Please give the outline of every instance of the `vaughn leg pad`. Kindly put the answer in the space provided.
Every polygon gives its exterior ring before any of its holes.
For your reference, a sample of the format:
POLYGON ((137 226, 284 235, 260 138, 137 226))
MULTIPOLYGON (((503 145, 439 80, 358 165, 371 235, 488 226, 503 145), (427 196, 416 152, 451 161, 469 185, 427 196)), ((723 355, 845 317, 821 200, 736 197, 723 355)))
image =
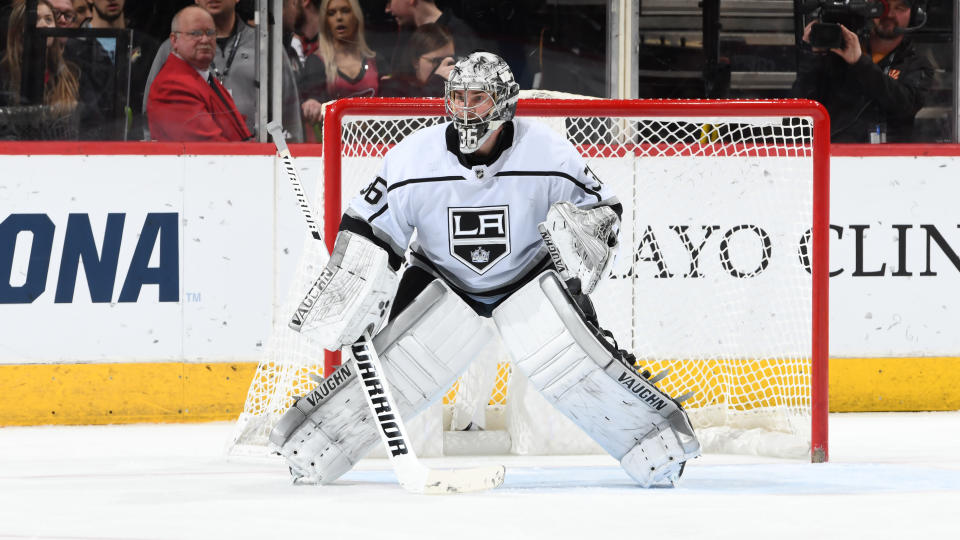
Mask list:
POLYGON ((611 455, 619 460, 628 474, 644 487, 678 480, 684 462, 700 455, 700 446, 685 412, 675 401, 614 355, 585 323, 567 295, 556 272, 547 271, 529 283, 494 310, 493 318, 516 368, 522 371, 543 396, 582 429, 611 455))
MULTIPOLYGON (((462 299, 438 280, 432 283, 394 320, 389 323, 372 341, 381 358, 385 375, 402 418, 409 420, 447 392, 473 359, 494 336, 493 331, 462 299)), ((366 403, 354 358, 345 358, 344 364, 308 394, 300 398, 283 416, 271 432, 270 441, 286 459, 295 479, 324 484, 332 482, 350 469, 374 447, 379 440, 374 419, 366 403)))

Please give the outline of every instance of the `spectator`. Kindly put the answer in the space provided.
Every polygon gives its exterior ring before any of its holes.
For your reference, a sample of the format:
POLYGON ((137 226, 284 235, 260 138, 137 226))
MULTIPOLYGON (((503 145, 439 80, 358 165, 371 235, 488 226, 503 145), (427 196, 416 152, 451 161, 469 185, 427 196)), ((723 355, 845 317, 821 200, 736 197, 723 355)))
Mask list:
MULTIPOLYGON (((109 57, 97 40, 92 40, 69 38, 58 38, 63 45, 63 58, 78 67, 80 75, 79 98, 80 114, 80 138, 87 140, 119 139, 122 135, 119 122, 123 116, 123 111, 117 104, 115 70, 109 57)), ((58 28, 74 29, 79 27, 80 21, 74 8, 73 0, 50 0, 58 28)))
POLYGON ((53 7, 53 11, 57 27, 62 28, 78 28, 80 24, 76 10, 75 11, 73 0, 50 0, 50 3, 53 7))
POLYGON ((320 12, 324 19, 319 35, 319 46, 316 53, 307 58, 302 78, 302 108, 304 117, 310 122, 318 122, 322 114, 322 103, 340 98, 356 96, 372 97, 378 95, 379 77, 373 51, 367 45, 364 34, 363 17, 357 0, 321 0, 320 12))
POLYGON ((456 36, 457 44, 456 56, 464 56, 481 47, 482 42, 471 27, 453 13, 450 9, 440 10, 434 0, 387 0, 385 11, 396 19, 400 31, 398 37, 393 56, 390 61, 390 71, 405 71, 403 53, 407 48, 407 42, 410 38, 412 30, 428 23, 434 23, 446 27, 452 35, 456 36))
MULTIPOLYGON (((151 36, 137 30, 132 30, 132 40, 129 58, 129 94, 127 98, 128 113, 131 123, 128 127, 128 139, 143 140, 146 121, 143 111, 143 92, 149 72, 159 45, 151 36)), ((88 25, 92 28, 126 29, 127 25, 124 16, 124 8, 126 0, 92 0, 93 15, 88 25)), ((99 38, 100 44, 115 63, 116 40, 109 38, 99 38)))
MULTIPOLYGON (((46 51, 43 96, 43 104, 51 106, 54 113, 69 114, 74 110, 78 102, 79 77, 76 67, 63 59, 63 44, 52 36, 46 39, 46 51)), ((23 73, 21 63, 26 22, 26 0, 15 0, 9 19, 5 54, 0 62, 0 80, 4 84, 0 91, 0 105, 21 105, 20 90, 23 73)), ((39 0, 37 4, 37 28, 55 28, 54 8, 49 0, 39 0)))
POLYGON ((92 18, 91 6, 87 0, 73 0, 73 6, 77 21, 78 26, 82 26, 92 18))
POLYGON ((316 52, 319 46, 319 36, 321 24, 321 18, 319 12, 318 0, 296 0, 301 2, 303 7, 301 20, 295 31, 291 45, 297 52, 301 65, 304 65, 307 57, 316 52))
MULTIPOLYGON (((912 142, 914 116, 923 106, 932 84, 933 70, 926 58, 920 56, 904 30, 910 26, 912 12, 910 0, 889 0, 887 13, 874 20, 869 36, 862 40, 848 28, 841 26, 845 48, 802 50, 794 92, 796 96, 814 99, 824 104, 831 117, 831 138, 833 142, 912 142)), ((805 27, 802 40, 809 45, 812 22, 805 27)))
POLYGON ((170 40, 172 51, 155 79, 148 101, 147 111, 151 134, 155 139, 163 141, 243 141, 251 139, 251 135, 229 92, 213 75, 211 68, 217 49, 215 40, 216 30, 213 17, 200 7, 188 6, 175 15, 171 27, 170 40))
MULTIPOLYGON (((211 70, 229 91, 239 111, 243 114, 250 133, 256 132, 258 100, 258 79, 256 69, 256 30, 238 17, 235 10, 237 0, 196 0, 196 4, 210 13, 215 22, 217 35, 214 60, 211 64, 211 70)), ((296 81, 288 58, 284 58, 282 69, 282 120, 291 142, 303 141, 303 134, 296 81)), ((171 39, 161 45, 155 58, 144 91, 145 104, 149 99, 152 81, 169 57, 171 49, 171 39)))
POLYGON ((282 9, 282 43, 289 59, 295 76, 298 80, 302 67, 302 60, 299 53, 293 45, 296 30, 302 24, 304 17, 304 7, 301 0, 283 0, 282 9))
POLYGON ((396 72, 382 78, 380 85, 381 95, 385 97, 439 97, 443 96, 445 82, 454 66, 454 38, 447 29, 435 23, 427 23, 417 28, 408 40, 401 71, 396 72))

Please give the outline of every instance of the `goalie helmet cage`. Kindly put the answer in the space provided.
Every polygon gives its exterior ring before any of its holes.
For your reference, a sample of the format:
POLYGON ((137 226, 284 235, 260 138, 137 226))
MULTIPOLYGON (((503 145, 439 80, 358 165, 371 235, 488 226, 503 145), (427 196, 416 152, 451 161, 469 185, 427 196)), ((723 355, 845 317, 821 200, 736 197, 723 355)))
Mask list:
MULTIPOLYGON (((829 118, 820 104, 804 100, 656 100, 520 99, 516 116, 542 121, 575 145, 593 172, 613 189, 624 205, 619 254, 611 275, 592 295, 603 326, 613 332, 621 346, 636 354, 640 367, 655 373, 668 368, 672 372, 657 385, 675 397, 693 388, 698 393, 684 404, 707 451, 805 457, 820 463, 828 459, 828 244, 829 222, 829 118)), ((406 136, 423 127, 445 121, 442 99, 352 99, 338 100, 326 109, 323 136, 323 205, 325 241, 332 250, 344 204, 376 177, 383 155, 406 136)), ((233 447, 247 444, 256 430, 264 440, 272 420, 311 386, 306 372, 321 369, 307 358, 320 350, 301 343, 305 336, 278 337, 275 327, 270 357, 262 361, 250 390, 233 447)), ((523 384, 513 393, 511 370, 503 360, 489 404, 510 407, 512 393, 522 395, 524 415, 531 411, 523 384)), ((310 282, 320 269, 302 259, 296 282, 310 282)), ((329 374, 340 358, 328 352, 322 369, 329 374)), ((455 402, 467 389, 456 384, 444 401, 455 402)), ((565 440, 570 432, 535 429, 565 440)), ((548 453, 564 452, 554 444, 548 453)))

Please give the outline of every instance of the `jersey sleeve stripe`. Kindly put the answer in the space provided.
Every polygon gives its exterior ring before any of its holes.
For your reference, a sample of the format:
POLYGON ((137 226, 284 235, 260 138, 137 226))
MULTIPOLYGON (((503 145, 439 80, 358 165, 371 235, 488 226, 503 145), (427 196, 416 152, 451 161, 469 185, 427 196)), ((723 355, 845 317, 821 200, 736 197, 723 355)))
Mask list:
POLYGON ((388 208, 388 204, 384 204, 382 208, 369 217, 367 220, 368 223, 372 223, 375 219, 384 213, 388 208))
POLYGON ((501 171, 494 175, 498 177, 511 176, 554 176, 564 178, 572 182, 586 193, 597 198, 597 202, 601 202, 602 198, 599 192, 586 186, 586 185, 571 175, 558 171, 501 171))
POLYGON ((462 176, 446 176, 442 177, 437 177, 419 178, 404 180, 398 182, 388 187, 389 192, 409 184, 429 182, 451 181, 466 180, 466 178, 462 176))

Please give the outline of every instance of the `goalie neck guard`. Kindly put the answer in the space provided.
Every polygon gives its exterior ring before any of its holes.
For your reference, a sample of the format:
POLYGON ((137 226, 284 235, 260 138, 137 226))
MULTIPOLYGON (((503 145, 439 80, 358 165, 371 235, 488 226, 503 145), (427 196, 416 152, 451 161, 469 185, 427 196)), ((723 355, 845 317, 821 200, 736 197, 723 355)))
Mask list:
POLYGON ((481 147, 500 126, 512 119, 515 114, 519 92, 519 87, 507 63, 500 57, 492 53, 477 51, 458 61, 445 84, 445 104, 447 116, 452 119, 458 134, 460 151, 465 154, 471 154, 481 147))

